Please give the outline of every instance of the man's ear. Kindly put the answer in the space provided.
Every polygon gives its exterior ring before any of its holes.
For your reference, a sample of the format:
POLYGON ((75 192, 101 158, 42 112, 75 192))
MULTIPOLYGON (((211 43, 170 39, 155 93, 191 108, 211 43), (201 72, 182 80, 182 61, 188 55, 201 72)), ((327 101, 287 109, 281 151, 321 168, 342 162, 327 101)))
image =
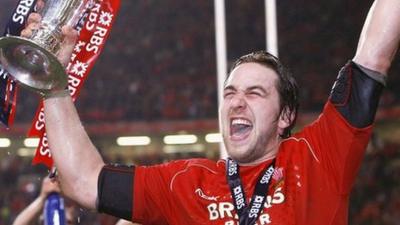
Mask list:
POLYGON ((282 129, 283 130, 290 126, 294 120, 295 118, 295 113, 291 111, 287 108, 284 108, 281 113, 279 118, 278 127, 282 129))

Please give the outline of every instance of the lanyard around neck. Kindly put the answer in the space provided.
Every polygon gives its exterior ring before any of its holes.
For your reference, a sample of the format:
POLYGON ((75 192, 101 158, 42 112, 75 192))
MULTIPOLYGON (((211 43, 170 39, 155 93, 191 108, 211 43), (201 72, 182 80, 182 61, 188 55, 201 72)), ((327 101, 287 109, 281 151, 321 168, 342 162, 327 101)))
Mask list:
POLYGON ((261 174, 259 175, 257 183, 255 187, 254 193, 251 199, 249 207, 247 204, 245 193, 242 184, 239 173, 239 166, 236 161, 235 161, 230 158, 227 159, 226 168, 227 180, 230 187, 231 194, 233 199, 233 203, 236 211, 239 217, 239 225, 253 225, 258 218, 264 206, 268 192, 269 185, 275 168, 275 158, 269 166, 265 168, 261 174))

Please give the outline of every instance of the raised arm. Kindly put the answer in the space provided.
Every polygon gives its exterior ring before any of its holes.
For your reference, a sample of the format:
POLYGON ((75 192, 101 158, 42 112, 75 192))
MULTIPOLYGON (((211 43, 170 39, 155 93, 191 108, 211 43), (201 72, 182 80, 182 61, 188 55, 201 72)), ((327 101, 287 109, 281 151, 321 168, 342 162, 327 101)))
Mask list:
MULTIPOLYGON (((47 136, 52 155, 59 172, 59 178, 64 194, 86 208, 92 209, 96 209, 97 187, 98 176, 104 163, 99 153, 88 136, 80 120, 74 104, 67 90, 61 90, 49 94, 44 101, 44 107, 47 136)), ((65 34, 64 47, 59 56, 59 60, 66 65, 69 60, 76 41, 77 34, 73 29, 64 27, 62 32, 65 34)))
MULTIPOLYGON (((67 90, 55 90, 50 93, 45 93, 44 107, 46 127, 46 131, 52 156, 59 173, 59 179, 64 194, 76 202, 85 207, 91 209, 95 209, 96 205, 98 176, 104 163, 99 153, 92 143, 82 125, 73 102, 67 90)), ((65 65, 69 62, 77 37, 77 32, 70 27, 63 27, 63 33, 65 36, 63 46, 59 54, 58 59, 65 65)), ((41 19, 39 14, 31 14, 28 20, 29 25, 20 35, 29 37, 33 29, 37 28, 41 19)))
POLYGON ((398 48, 400 37, 400 0, 375 0, 370 10, 362 31, 359 41, 357 50, 353 61, 367 68, 386 75, 398 48))
POLYGON ((59 178, 64 194, 83 206, 90 209, 95 209, 96 205, 97 191, 97 182, 100 171, 104 163, 99 153, 90 140, 79 118, 75 107, 70 96, 59 96, 46 99, 44 103, 45 120, 46 124, 46 130, 51 151, 56 166, 59 172, 59 178))

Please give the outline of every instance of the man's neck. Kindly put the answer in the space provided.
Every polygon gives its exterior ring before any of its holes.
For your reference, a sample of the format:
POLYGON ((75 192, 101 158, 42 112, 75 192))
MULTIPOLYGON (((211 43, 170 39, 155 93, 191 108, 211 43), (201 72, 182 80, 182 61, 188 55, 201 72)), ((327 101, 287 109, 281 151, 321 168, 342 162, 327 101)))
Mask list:
POLYGON ((281 141, 279 140, 278 142, 271 147, 269 147, 266 151, 266 155, 265 153, 262 157, 258 158, 257 159, 250 162, 243 163, 239 162, 237 163, 241 166, 255 166, 263 163, 267 161, 269 161, 273 159, 277 156, 279 149, 281 141))

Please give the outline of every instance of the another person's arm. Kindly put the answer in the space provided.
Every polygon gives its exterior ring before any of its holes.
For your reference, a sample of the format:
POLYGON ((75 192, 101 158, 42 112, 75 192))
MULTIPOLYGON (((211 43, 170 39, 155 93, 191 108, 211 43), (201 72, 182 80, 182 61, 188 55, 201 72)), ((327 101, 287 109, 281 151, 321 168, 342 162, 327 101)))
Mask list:
POLYGON ((38 197, 19 214, 17 216, 13 223, 13 225, 25 225, 34 224, 38 219, 43 210, 46 199, 49 194, 55 192, 59 193, 60 192, 60 188, 57 182, 50 179, 50 178, 47 177, 43 179, 43 180, 41 188, 41 191, 38 197))

